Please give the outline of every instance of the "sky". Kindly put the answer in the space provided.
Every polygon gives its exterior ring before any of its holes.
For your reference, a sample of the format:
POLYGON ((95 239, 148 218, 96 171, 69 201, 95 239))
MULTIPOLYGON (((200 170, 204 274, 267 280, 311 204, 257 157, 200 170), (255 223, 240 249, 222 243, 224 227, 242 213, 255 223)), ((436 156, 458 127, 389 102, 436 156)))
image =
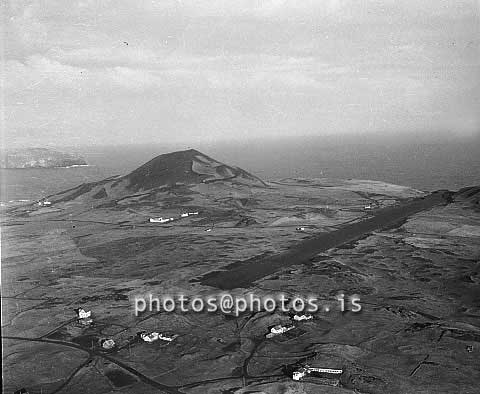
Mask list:
POLYGON ((272 138, 342 134, 451 133, 458 136, 479 134, 480 127, 480 0, 292 0, 68 0, 8 0, 4 5, 2 78, 3 142, 6 146, 67 146, 76 145, 216 141, 243 141, 260 137, 272 138))

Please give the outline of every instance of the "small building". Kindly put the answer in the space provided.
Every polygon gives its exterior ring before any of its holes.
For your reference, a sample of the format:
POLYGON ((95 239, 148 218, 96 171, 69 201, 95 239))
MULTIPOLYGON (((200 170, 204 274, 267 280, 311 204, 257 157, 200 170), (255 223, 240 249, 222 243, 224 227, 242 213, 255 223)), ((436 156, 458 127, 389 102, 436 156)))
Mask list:
POLYGON ((52 202, 48 200, 44 199, 42 201, 41 199, 38 203, 39 206, 43 207, 47 206, 51 206, 52 204, 52 202))
POLYGON ((340 385, 340 378, 343 372, 343 369, 322 368, 314 367, 308 367, 309 371, 309 377, 313 378, 320 383, 326 385, 337 387, 340 385))
POLYGON ((101 339, 99 342, 100 345, 103 349, 108 350, 113 349, 115 346, 115 341, 112 339, 101 339))
POLYGON ((197 215, 200 213, 197 211, 193 212, 186 212, 181 214, 182 219, 184 217, 188 217, 193 215, 197 215))
POLYGON ((317 367, 313 367, 309 365, 304 365, 294 371, 292 375, 292 379, 297 381, 302 380, 308 376, 318 378, 322 380, 326 384, 333 386, 338 386, 340 377, 343 372, 343 369, 325 368, 317 367))
POLYGON ((86 311, 82 308, 78 308, 73 310, 76 312, 79 319, 86 319, 91 317, 91 311, 86 311))
POLYGON ((343 369, 323 368, 309 366, 307 365, 306 367, 309 371, 311 373, 315 373, 316 375, 320 375, 323 377, 328 377, 331 375, 338 376, 342 374, 343 372, 343 369))
POLYGON ((292 377, 292 379, 298 381, 303 379, 309 372, 307 368, 303 367, 301 367, 293 372, 292 377))
POLYGON ((145 342, 150 343, 152 343, 158 340, 160 334, 157 332, 151 332, 149 335, 146 331, 142 331, 138 333, 137 332, 137 336, 145 342))
POLYGON ((309 314, 305 314, 299 315, 295 314, 292 318, 292 320, 297 321, 303 321, 312 320, 313 318, 313 316, 309 314))
POLYGON ((279 335, 287 332, 291 330, 296 327, 293 325, 286 325, 284 326, 280 324, 278 325, 276 325, 270 328, 270 332, 266 335, 267 338, 271 338, 277 335, 279 335))
POLYGON ((175 220, 172 218, 165 218, 160 217, 156 218, 150 218, 149 221, 151 223, 165 223, 175 220))
POLYGON ((177 335, 173 335, 171 336, 160 333, 158 338, 164 341, 171 342, 177 338, 179 336, 177 335))
POLYGON ((171 342, 179 336, 177 335, 173 335, 171 336, 166 334, 155 332, 151 332, 150 334, 145 331, 141 331, 137 333, 137 336, 145 342, 150 343, 154 342, 160 339, 167 342, 171 342))

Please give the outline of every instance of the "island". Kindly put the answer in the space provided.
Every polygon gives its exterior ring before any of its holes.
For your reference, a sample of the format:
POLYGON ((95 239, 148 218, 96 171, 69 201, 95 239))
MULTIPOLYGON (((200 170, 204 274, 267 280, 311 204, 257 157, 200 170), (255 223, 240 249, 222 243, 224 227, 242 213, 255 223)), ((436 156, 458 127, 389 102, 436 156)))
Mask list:
POLYGON ((78 166, 84 166, 88 165, 84 158, 74 154, 55 150, 46 148, 25 148, 5 152, 1 155, 0 168, 13 169, 38 168, 52 168, 78 166))

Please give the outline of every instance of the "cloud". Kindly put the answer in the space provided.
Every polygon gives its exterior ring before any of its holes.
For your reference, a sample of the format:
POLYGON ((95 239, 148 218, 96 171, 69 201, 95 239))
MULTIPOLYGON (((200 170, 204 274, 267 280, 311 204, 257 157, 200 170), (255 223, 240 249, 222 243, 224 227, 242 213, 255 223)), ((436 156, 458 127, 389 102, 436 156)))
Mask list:
POLYGON ((6 7, 4 76, 6 117, 9 131, 42 129, 42 138, 50 138, 49 128, 54 124, 69 140, 77 131, 100 141, 118 132, 119 138, 127 138, 130 130, 141 130, 137 139, 161 138, 188 133, 217 136, 254 135, 258 133, 320 133, 326 129, 339 131, 437 128, 444 124, 474 129, 478 124, 480 52, 478 3, 474 0, 377 1, 349 0, 223 0, 90 0, 66 1, 10 0, 6 7))
POLYGON ((215 89, 256 89, 260 88, 299 89, 313 89, 321 86, 317 78, 321 75, 328 77, 329 73, 339 73, 339 68, 331 68, 327 65, 316 64, 312 58, 298 58, 274 56, 265 56, 260 59, 249 56, 239 56, 235 58, 235 67, 223 57, 202 58, 194 57, 184 57, 162 60, 151 53, 144 57, 126 56, 122 53, 115 57, 113 62, 107 62, 110 53, 94 48, 88 51, 60 52, 49 52, 54 56, 31 55, 23 62, 16 60, 6 61, 5 68, 6 91, 17 94, 36 91, 41 95, 44 88, 51 92, 56 88, 65 93, 66 88, 83 95, 101 91, 105 94, 112 93, 112 88, 141 93, 149 90, 164 89, 187 88, 194 90, 215 89), (102 54, 98 64, 87 61, 79 61, 95 54, 102 54))

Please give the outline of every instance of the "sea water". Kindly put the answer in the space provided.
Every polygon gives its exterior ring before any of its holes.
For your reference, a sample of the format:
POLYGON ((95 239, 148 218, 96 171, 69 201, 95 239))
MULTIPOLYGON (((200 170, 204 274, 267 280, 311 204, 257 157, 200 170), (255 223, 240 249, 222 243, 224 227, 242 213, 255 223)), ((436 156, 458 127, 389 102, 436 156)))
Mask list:
POLYGON ((24 200, 34 200, 88 182, 99 180, 114 175, 124 175, 156 156, 173 151, 194 148, 211 157, 232 166, 238 166, 265 180, 291 177, 319 178, 323 177, 369 179, 403 185, 426 191, 442 189, 456 190, 462 187, 480 184, 480 137, 461 139, 407 139, 348 137, 312 137, 291 138, 244 142, 211 142, 192 145, 178 143, 120 146, 76 147, 76 151, 81 151, 90 166, 84 167, 41 169, 1 169, 1 202, 24 200))

